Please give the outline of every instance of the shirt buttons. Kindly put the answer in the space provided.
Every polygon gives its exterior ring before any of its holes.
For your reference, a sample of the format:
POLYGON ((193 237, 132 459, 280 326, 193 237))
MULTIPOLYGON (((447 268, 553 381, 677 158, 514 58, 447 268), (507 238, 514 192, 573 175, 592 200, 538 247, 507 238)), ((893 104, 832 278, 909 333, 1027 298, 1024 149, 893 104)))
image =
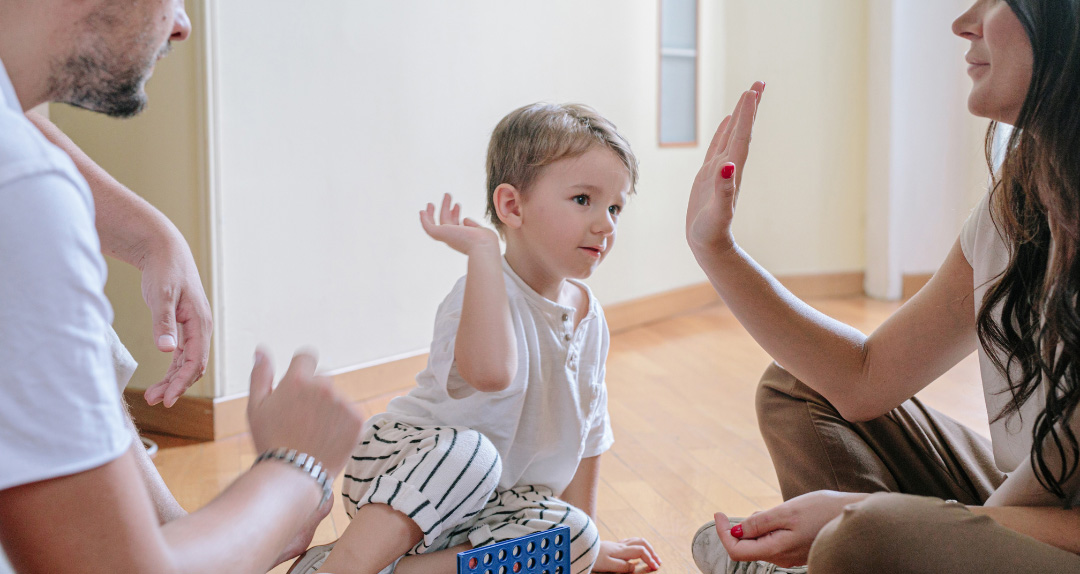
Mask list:
POLYGON ((565 341, 569 342, 571 339, 572 338, 570 334, 565 334, 564 337, 565 341))
POLYGON ((567 314, 563 314, 562 317, 562 321, 564 321, 564 322, 569 320, 569 315, 567 314))

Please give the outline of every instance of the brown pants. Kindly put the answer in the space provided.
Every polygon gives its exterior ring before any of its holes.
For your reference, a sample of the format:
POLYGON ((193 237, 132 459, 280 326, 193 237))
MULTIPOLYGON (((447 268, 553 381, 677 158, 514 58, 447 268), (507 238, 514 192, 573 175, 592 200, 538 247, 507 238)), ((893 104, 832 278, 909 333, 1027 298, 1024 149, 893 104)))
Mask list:
POLYGON ((759 425, 774 464, 785 500, 816 490, 879 493, 850 508, 824 528, 815 541, 810 554, 811 574, 859 572, 889 573, 938 572, 983 574, 997 572, 1080 572, 1080 557, 1004 528, 989 518, 976 516, 959 505, 944 503, 944 498, 980 506, 1006 477, 995 466, 989 441, 954 420, 912 399, 882 417, 863 423, 848 423, 828 401, 774 363, 765 373, 759 385, 756 402, 759 425))

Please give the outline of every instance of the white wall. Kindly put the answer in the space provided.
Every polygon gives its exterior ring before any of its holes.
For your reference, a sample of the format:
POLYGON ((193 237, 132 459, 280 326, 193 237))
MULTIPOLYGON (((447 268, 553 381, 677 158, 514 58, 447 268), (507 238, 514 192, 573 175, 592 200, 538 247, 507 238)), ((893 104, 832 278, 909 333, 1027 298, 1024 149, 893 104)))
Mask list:
POLYGON ((934 2, 908 2, 888 0, 875 3, 871 17, 872 86, 869 173, 868 292, 878 297, 899 298, 902 275, 930 273, 936 270, 953 244, 972 206, 984 189, 987 175, 981 147, 987 122, 970 116, 965 107, 970 85, 963 56, 970 44, 951 33, 951 22, 970 5, 970 0, 945 0, 934 2))
POLYGON ((971 208, 970 197, 985 191, 986 171, 982 143, 987 122, 967 114, 966 103, 971 84, 963 57, 970 43, 952 34, 950 28, 953 20, 970 6, 970 0, 951 0, 927 3, 906 3, 897 13, 897 36, 900 40, 896 65, 897 115, 906 119, 896 126, 896 139, 905 143, 901 164, 911 168, 899 170, 901 188, 905 197, 903 217, 912 230, 902 264, 905 273, 922 273, 934 271, 941 263, 956 237, 971 208))
MULTIPOLYGON (((878 200, 865 183, 874 178, 875 106, 882 101, 873 56, 876 3, 853 0, 729 0, 701 3, 699 147, 660 149, 656 143, 658 9, 655 1, 553 0, 543 3, 332 0, 299 5, 281 0, 187 1, 200 30, 157 69, 148 116, 122 123, 64 110, 53 117, 104 166, 173 217, 192 243, 217 313, 213 372, 193 393, 217 397, 246 390, 251 351, 258 342, 267 343, 283 363, 295 347, 309 343, 321 349, 325 368, 342 368, 426 349, 436 305, 465 267, 464 258, 423 236, 415 215, 424 203, 451 191, 477 217, 484 207, 483 159, 489 132, 501 116, 517 106, 538 100, 586 102, 617 122, 642 160, 640 190, 623 219, 617 248, 590 282, 606 305, 705 280, 683 242, 685 198, 713 129, 754 79, 768 82, 735 224, 738 241, 769 269, 781 275, 859 271, 879 261, 873 243, 867 256, 867 210, 878 200)), ((135 274, 118 268, 109 281, 120 332, 150 374, 165 370, 152 344, 135 274)), ((937 131, 912 128, 913 137, 936 138, 967 114, 962 109, 935 117, 937 131)), ((932 35, 912 36, 910 42, 950 42, 946 20, 932 35)), ((976 183, 966 198, 974 200, 984 175, 969 164, 966 174, 976 183)), ((940 257, 941 243, 936 240, 909 252, 940 257)), ((893 117, 885 113, 885 150, 891 150, 893 117)), ((947 98, 959 99, 967 84, 956 84, 947 98)), ((958 225, 960 208, 940 216, 958 225)), ((910 205, 892 209, 897 222, 910 205)), ((897 237, 921 238, 919 228, 897 237)), ((919 2, 925 12, 948 12, 919 2)), ((916 184, 913 193, 937 193, 916 184)))
MULTIPOLYGON (((280 354, 309 342, 321 349, 324 367, 339 368, 427 347, 434 310, 466 265, 463 257, 423 235, 416 211, 448 191, 464 203, 466 214, 481 217, 484 206, 484 156, 489 132, 506 112, 536 100, 588 102, 617 124, 639 155, 643 172, 638 194, 623 219, 618 247, 592 282, 603 301, 612 302, 701 280, 682 238, 684 195, 700 161, 698 149, 659 150, 655 143, 657 25, 655 4, 616 1, 521 3, 492 2, 379 2, 327 1, 299 6, 289 1, 237 0, 217 5, 221 235, 224 382, 227 393, 244 389, 250 351, 262 340, 280 354)), ((719 95, 705 89, 702 100, 715 102, 719 95)), ((715 65, 717 58, 706 55, 703 63, 715 65)))

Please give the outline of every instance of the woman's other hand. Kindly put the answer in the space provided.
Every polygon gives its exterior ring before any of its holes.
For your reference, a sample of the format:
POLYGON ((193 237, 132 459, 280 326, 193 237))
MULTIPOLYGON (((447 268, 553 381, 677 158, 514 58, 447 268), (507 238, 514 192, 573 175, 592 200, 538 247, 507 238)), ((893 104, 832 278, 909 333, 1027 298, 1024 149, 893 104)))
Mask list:
POLYGON ((733 529, 727 517, 720 512, 715 515, 717 533, 728 554, 733 561, 747 562, 761 560, 783 567, 792 567, 806 564, 812 543, 822 528, 841 513, 846 506, 866 499, 867 494, 830 491, 816 491, 796 497, 774 508, 753 514, 733 529))
POLYGON ((725 118, 714 135, 702 167, 697 175, 691 191, 686 218, 686 232, 688 243, 693 251, 704 250, 712 251, 733 249, 735 244, 731 227, 741 181, 743 167, 747 159, 756 112, 765 86, 764 82, 755 82, 750 90, 743 93, 733 113, 725 118))

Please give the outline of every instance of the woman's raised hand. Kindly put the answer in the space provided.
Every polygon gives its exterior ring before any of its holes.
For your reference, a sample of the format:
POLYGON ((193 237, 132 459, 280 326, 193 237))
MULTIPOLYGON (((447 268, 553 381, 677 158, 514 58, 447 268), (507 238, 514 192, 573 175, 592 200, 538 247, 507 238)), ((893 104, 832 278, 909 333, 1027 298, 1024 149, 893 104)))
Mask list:
POLYGON ((755 82, 750 90, 743 93, 733 113, 725 118, 714 135, 703 164, 694 182, 689 199, 686 222, 686 234, 689 245, 695 252, 699 249, 711 251, 732 249, 735 245, 731 227, 742 175, 742 170, 748 156, 753 126, 758 106, 765 86, 764 82, 755 82))
POLYGON ((421 223, 426 233, 431 237, 446 244, 457 251, 469 256, 478 245, 487 248, 494 247, 498 249, 499 244, 497 235, 490 229, 483 227, 469 218, 460 219, 460 204, 452 204, 451 194, 444 194, 441 206, 438 225, 434 218, 434 205, 429 203, 424 211, 419 212, 421 223))

